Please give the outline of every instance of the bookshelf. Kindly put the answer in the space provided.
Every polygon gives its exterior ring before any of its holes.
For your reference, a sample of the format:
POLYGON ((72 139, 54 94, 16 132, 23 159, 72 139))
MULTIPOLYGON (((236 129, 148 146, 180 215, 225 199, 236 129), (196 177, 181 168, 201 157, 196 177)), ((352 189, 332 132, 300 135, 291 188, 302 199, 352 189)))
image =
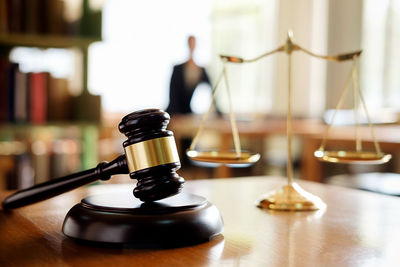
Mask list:
POLYGON ((11 189, 22 188, 54 178, 66 175, 73 172, 91 167, 97 163, 97 144, 99 128, 97 124, 81 123, 58 123, 54 124, 34 125, 10 124, 0 124, 0 187, 11 189))
POLYGON ((82 87, 84 92, 87 93, 88 72, 87 68, 88 64, 88 50, 90 45, 95 42, 99 42, 103 39, 99 38, 90 37, 72 36, 51 34, 13 33, 10 34, 6 33, 0 33, 0 47, 4 51, 8 51, 15 47, 28 47, 51 48, 78 48, 82 53, 82 64, 83 68, 82 79, 82 87))
POLYGON ((24 34, 14 33, 10 34, 0 33, 0 45, 5 46, 27 46, 47 48, 65 48, 74 47, 87 48, 91 44, 102 40, 101 38, 85 37, 80 37, 66 36, 51 34, 42 35, 38 34, 24 34))
POLYGON ((91 11, 87 0, 82 1, 82 17, 72 25, 55 14, 62 14, 60 10, 55 10, 54 4, 58 5, 64 1, 45 1, 47 7, 35 6, 31 9, 25 8, 26 2, 30 5, 39 5, 44 1, 10 1, 0 0, 0 15, 5 14, 0 22, 0 189, 13 189, 22 188, 79 170, 93 167, 98 161, 98 145, 101 111, 101 97, 90 94, 88 90, 88 51, 91 44, 101 41, 101 11, 91 11), (54 78, 48 73, 22 73, 16 64, 9 61, 9 52, 16 47, 55 48, 74 49, 79 50, 81 54, 82 77, 81 94, 77 96, 67 95, 68 89, 66 79, 54 78), (19 105, 22 107, 24 116, 18 115, 19 105), (24 95, 17 84, 22 84, 24 95), (36 87, 42 88, 39 92, 36 87))

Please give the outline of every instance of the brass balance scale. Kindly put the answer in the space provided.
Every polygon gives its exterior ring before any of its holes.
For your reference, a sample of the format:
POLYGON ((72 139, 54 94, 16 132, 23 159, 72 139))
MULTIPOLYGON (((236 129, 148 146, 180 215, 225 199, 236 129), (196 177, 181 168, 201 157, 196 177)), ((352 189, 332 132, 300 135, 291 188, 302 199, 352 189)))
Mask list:
POLYGON ((321 161, 339 163, 380 164, 388 162, 391 158, 391 154, 386 154, 381 151, 379 144, 376 139, 374 131, 363 95, 359 85, 358 67, 357 63, 362 51, 360 51, 332 56, 318 55, 304 48, 293 42, 293 33, 288 31, 286 43, 274 50, 265 53, 253 59, 245 59, 232 56, 220 55, 223 65, 222 71, 219 76, 212 90, 212 99, 208 111, 203 115, 201 123, 193 139, 190 147, 186 152, 188 157, 194 161, 217 164, 224 164, 230 166, 244 166, 256 163, 260 158, 259 153, 254 153, 242 151, 240 141, 239 134, 232 106, 231 94, 226 67, 226 63, 232 63, 241 64, 254 62, 273 54, 281 52, 285 52, 288 56, 288 80, 287 125, 287 176, 288 180, 286 185, 276 190, 265 195, 258 201, 257 206, 265 209, 289 211, 316 210, 325 208, 326 204, 318 197, 306 191, 293 181, 292 156, 292 122, 291 101, 292 95, 291 72, 292 72, 291 59, 292 52, 297 51, 302 51, 310 56, 329 61, 341 62, 351 60, 353 63, 352 68, 341 94, 331 121, 328 126, 320 147, 313 155, 321 161), (204 151, 195 149, 213 105, 217 89, 223 79, 224 79, 227 90, 230 120, 234 145, 234 151, 204 151), (334 122, 337 112, 342 106, 343 101, 351 86, 353 83, 355 121, 356 141, 356 148, 354 151, 334 150, 325 150, 327 138, 334 122), (374 152, 362 150, 362 145, 359 133, 359 121, 358 119, 359 99, 361 103, 366 115, 373 140, 375 148, 374 152))

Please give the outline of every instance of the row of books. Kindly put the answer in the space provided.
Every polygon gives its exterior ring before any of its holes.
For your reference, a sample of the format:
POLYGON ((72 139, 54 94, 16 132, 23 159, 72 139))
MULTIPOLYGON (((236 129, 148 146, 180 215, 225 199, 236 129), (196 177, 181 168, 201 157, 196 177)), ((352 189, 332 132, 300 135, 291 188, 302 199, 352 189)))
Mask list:
POLYGON ((23 123, 42 124, 48 122, 70 121, 72 117, 71 110, 71 103, 72 97, 69 92, 68 83, 66 79, 52 77, 48 72, 24 73, 19 69, 18 64, 9 62, 7 58, 4 57, 0 59, 0 122, 7 123, 23 123))
POLYGON ((101 24, 102 14, 101 10, 94 10, 90 8, 89 0, 83 0, 81 6, 76 6, 77 1, 53 0, 0 0, 0 33, 18 33, 41 34, 80 36, 99 38, 101 37, 101 24))
POLYGON ((7 157, 1 156, 0 159, 0 189, 23 189, 49 180, 67 175, 80 170, 81 166, 80 141, 72 139, 59 139, 45 142, 43 141, 37 141, 32 144, 32 149, 23 153, 7 157))

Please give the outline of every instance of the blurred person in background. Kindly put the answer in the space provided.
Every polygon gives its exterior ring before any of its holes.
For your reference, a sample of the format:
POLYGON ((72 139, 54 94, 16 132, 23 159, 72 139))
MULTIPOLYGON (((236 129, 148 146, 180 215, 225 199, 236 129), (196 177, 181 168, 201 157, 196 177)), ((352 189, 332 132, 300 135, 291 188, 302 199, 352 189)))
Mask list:
POLYGON ((196 40, 194 36, 189 36, 187 40, 188 40, 189 53, 189 59, 185 62, 181 64, 173 66, 173 71, 170 82, 169 97, 169 104, 166 111, 171 115, 178 114, 189 114, 193 113, 190 104, 193 94, 197 86, 201 83, 206 83, 210 85, 210 82, 207 74, 205 68, 199 66, 195 63, 193 58, 194 52, 196 45, 196 40))

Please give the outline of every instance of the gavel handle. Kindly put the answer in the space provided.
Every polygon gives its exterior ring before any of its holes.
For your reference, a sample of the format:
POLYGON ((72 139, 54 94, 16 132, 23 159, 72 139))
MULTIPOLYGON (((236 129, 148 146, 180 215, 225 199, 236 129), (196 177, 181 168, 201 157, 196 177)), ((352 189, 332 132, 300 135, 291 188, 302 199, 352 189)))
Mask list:
POLYGON ((99 179, 104 180, 110 179, 111 175, 118 174, 125 174, 129 173, 126 161, 125 155, 121 155, 111 162, 101 162, 94 168, 77 173, 69 175, 45 182, 23 190, 18 191, 6 198, 2 203, 3 209, 12 209, 31 204, 47 199, 66 192, 81 186, 95 181, 99 179))

